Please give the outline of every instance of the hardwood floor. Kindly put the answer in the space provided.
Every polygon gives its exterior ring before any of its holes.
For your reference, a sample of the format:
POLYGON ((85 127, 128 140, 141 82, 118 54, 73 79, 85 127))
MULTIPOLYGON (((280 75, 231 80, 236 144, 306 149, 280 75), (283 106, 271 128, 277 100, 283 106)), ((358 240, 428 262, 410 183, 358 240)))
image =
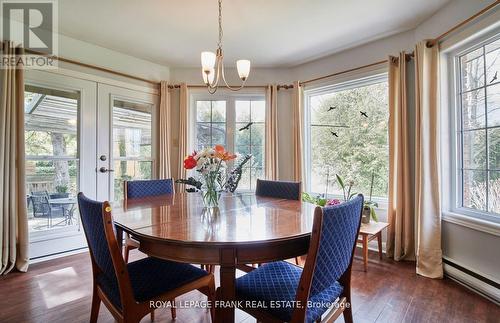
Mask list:
MULTIPOLYGON (((378 255, 370 253, 370 260, 367 274, 363 270, 363 263, 358 253, 353 266, 353 301, 354 323, 377 322, 498 322, 500 315, 500 307, 448 279, 438 280, 427 279, 416 275, 413 263, 398 263, 388 260, 378 260, 378 255)), ((0 322, 89 322, 91 283, 91 268, 88 253, 79 254, 31 265, 28 273, 12 273, 0 278, 0 322)), ((211 322, 207 310, 198 308, 178 309, 176 322, 211 322)), ((156 322, 171 322, 170 310, 166 309, 156 311, 156 322)), ((98 322, 113 322, 113 318, 102 304, 98 322)), ((194 291, 177 300, 205 300, 204 295, 194 291)), ((237 322, 251 323, 256 321, 245 313, 237 311, 237 322)), ((137 251, 132 251, 131 260, 138 259, 141 254, 137 251)), ((142 322, 150 322, 149 315, 142 322)), ((337 322, 343 322, 342 316, 337 322)))

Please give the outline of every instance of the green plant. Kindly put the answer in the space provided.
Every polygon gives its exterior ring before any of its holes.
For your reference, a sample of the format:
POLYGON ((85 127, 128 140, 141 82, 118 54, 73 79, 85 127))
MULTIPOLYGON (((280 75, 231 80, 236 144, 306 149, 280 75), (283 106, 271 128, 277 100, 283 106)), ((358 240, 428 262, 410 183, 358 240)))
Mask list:
POLYGON ((67 193, 68 189, 68 187, 64 185, 59 185, 55 187, 56 192, 62 194, 67 193))
POLYGON ((353 181, 349 181, 347 185, 344 182, 344 181, 340 175, 336 174, 337 181, 342 189, 343 191, 343 197, 344 201, 347 201, 357 194, 358 193, 351 193, 352 188, 354 184, 354 182, 353 181))
POLYGON ((302 194, 302 201, 313 204, 323 207, 327 204, 327 199, 322 197, 321 195, 316 196, 312 196, 311 194, 304 192, 302 194))
POLYGON ((374 221, 378 222, 378 218, 375 211, 375 208, 378 208, 378 203, 372 201, 372 197, 374 178, 374 173, 372 172, 370 188, 370 194, 369 201, 365 201, 364 204, 364 208, 369 208, 370 210, 370 216, 374 221))

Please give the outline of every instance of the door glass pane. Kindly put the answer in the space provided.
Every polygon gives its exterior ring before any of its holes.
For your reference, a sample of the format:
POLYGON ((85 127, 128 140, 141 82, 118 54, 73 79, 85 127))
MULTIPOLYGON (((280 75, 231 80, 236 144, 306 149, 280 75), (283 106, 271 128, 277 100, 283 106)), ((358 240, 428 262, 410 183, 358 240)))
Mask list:
POLYGON ((28 222, 30 232, 64 229, 79 227, 77 212, 76 195, 78 191, 79 166, 78 127, 79 93, 73 92, 67 92, 30 86, 26 86, 25 93, 25 123, 26 187, 28 211, 28 222))
POLYGON ((152 106, 148 104, 124 101, 122 100, 114 100, 112 121, 113 125, 113 136, 114 196, 114 200, 118 200, 123 199, 123 180, 149 179, 152 178, 152 106))

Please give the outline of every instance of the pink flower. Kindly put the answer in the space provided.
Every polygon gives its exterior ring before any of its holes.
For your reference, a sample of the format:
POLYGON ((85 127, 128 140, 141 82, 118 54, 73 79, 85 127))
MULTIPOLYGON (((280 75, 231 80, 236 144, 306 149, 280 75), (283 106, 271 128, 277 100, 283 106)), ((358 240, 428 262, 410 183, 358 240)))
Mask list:
POLYGON ((329 206, 331 206, 341 204, 341 201, 338 199, 332 199, 328 200, 326 205, 329 206))

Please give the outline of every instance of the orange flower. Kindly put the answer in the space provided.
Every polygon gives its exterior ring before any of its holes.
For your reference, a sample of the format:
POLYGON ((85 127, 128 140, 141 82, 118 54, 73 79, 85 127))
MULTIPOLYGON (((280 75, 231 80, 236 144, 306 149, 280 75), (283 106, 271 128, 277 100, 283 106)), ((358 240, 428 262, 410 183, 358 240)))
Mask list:
POLYGON ((214 150, 215 150, 217 154, 221 154, 225 153, 225 148, 221 145, 215 145, 214 150))
POLYGON ((226 149, 221 145, 216 145, 214 148, 216 157, 224 161, 226 161, 231 160, 236 158, 236 155, 234 155, 224 150, 226 149))

